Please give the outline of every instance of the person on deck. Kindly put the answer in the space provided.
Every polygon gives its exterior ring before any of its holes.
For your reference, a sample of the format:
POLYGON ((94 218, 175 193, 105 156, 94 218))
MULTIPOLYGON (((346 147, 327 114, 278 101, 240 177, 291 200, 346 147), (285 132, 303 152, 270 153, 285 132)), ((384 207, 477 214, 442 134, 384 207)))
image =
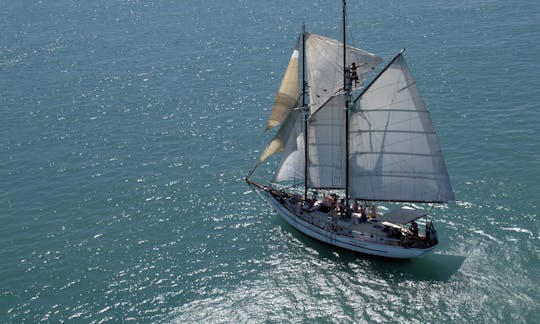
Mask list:
POLYGON ((309 199, 305 202, 307 203, 301 208, 306 211, 311 212, 311 210, 314 206, 315 200, 313 199, 309 199))
POLYGON ((366 222, 368 219, 365 209, 365 207, 360 207, 360 211, 359 211, 361 215, 360 219, 360 223, 366 222))
POLYGON ((334 203, 334 199, 330 196, 329 195, 325 195, 324 200, 324 202, 328 205, 326 206, 333 207, 334 203))
POLYGON ((418 227, 416 222, 412 220, 410 229, 413 236, 418 236, 418 227))
POLYGON ((361 213, 361 217, 359 218, 359 222, 362 223, 366 222, 368 220, 367 216, 363 210, 361 213))
POLYGON ((339 203, 337 204, 336 208, 338 215, 342 215, 341 216, 345 215, 344 200, 345 199, 341 199, 339 203))
POLYGON ((377 207, 376 205, 372 205, 370 208, 369 213, 369 217, 372 218, 376 218, 377 216, 377 207))
POLYGON ((360 211, 360 205, 359 205, 357 200, 355 199, 352 206, 352 211, 355 213, 359 213, 360 211))

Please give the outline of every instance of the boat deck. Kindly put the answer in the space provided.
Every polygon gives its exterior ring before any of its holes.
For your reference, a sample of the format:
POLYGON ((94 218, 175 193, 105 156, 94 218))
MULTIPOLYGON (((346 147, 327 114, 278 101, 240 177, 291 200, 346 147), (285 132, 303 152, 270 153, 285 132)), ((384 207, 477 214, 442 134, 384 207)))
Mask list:
POLYGON ((368 242, 386 245, 420 248, 430 248, 438 243, 428 239, 423 235, 414 235, 408 227, 403 225, 384 221, 380 221, 377 217, 372 217, 362 221, 360 213, 352 213, 349 217, 337 214, 333 209, 321 208, 322 202, 318 201, 317 205, 308 210, 303 205, 303 201, 299 196, 291 195, 287 195, 283 196, 281 192, 272 193, 278 200, 285 207, 296 216, 326 231, 336 234, 352 238, 359 241, 368 242))

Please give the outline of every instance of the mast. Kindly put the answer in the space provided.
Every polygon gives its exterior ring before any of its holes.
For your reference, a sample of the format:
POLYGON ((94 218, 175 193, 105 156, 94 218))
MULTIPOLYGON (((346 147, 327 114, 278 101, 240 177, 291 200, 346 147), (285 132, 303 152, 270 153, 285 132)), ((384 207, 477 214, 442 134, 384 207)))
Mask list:
POLYGON ((346 40, 346 0, 343 0, 343 7, 342 11, 343 15, 343 61, 344 73, 343 77, 345 97, 345 105, 344 109, 345 113, 345 207, 348 211, 349 205, 349 106, 351 94, 351 81, 350 70, 346 62, 346 49, 347 45, 346 40))
MULTIPOLYGON (((346 64, 346 0, 342 0, 342 21, 343 27, 342 25, 343 31, 343 62, 344 72, 347 67, 346 64)), ((344 91, 345 89, 346 81, 345 76, 345 72, 344 74, 344 91)))
POLYGON ((307 200, 308 188, 308 137, 307 139, 308 131, 308 120, 309 108, 306 104, 306 92, 305 69, 305 34, 306 36, 305 27, 305 22, 303 22, 302 29, 302 109, 303 113, 304 141, 304 199, 307 200))

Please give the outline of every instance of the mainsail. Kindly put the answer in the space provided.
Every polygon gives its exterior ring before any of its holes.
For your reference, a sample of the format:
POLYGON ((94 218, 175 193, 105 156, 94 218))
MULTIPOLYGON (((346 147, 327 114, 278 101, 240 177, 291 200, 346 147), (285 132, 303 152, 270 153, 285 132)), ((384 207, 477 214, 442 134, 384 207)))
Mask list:
POLYGON ((400 52, 365 90, 353 105, 351 114, 350 139, 350 189, 351 197, 366 200, 424 202, 445 202, 454 200, 454 196, 441 150, 428 110, 420 95, 417 85, 410 72, 403 56, 400 52))
POLYGON ((313 188, 344 188, 345 182, 345 121, 345 95, 341 93, 332 97, 315 112, 312 115, 309 120, 308 133, 308 147, 309 161, 308 165, 309 185, 313 188))
MULTIPOLYGON (((326 102, 330 97, 343 90, 343 75, 344 71, 343 62, 343 43, 334 39, 315 34, 306 33, 305 48, 309 89, 310 104, 312 113, 318 110, 322 104, 326 102)), ((347 46, 346 64, 350 65, 354 62, 357 67, 356 71, 359 79, 360 83, 369 75, 376 66, 382 62, 382 58, 376 55, 367 52, 358 48, 347 46)))
POLYGON ((296 106, 299 93, 298 78, 299 72, 298 68, 299 54, 299 38, 296 43, 296 46, 291 56, 289 63, 277 94, 275 100, 271 113, 267 123, 266 130, 267 130, 282 123, 286 118, 292 108, 296 106))

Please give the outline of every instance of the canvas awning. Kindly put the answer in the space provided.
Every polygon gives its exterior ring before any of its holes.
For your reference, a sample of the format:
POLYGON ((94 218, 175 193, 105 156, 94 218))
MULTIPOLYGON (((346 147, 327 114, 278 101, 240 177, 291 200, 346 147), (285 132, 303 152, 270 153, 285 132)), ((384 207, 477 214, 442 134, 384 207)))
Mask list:
POLYGON ((404 208, 400 208, 400 209, 388 212, 379 218, 380 221, 385 221, 402 224, 406 224, 424 216, 430 214, 424 210, 408 209, 404 208))

